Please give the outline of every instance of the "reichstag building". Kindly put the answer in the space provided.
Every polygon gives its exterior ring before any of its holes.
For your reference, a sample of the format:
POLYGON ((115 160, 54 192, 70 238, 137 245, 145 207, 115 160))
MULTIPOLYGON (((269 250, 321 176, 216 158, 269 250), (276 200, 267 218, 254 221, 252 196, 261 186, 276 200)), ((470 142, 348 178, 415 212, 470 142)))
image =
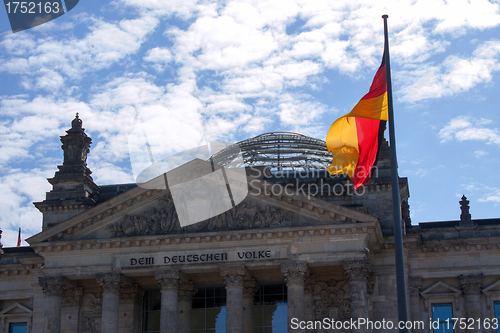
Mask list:
MULTIPOLYGON (((30 247, 3 248, 0 260, 0 331, 7 333, 167 333, 395 332, 389 327, 375 326, 383 321, 398 323, 389 152, 388 144, 384 141, 372 180, 355 192, 347 176, 331 176, 324 170, 330 158, 324 141, 290 132, 267 133, 237 143, 219 151, 208 160, 197 159, 176 170, 177 187, 194 179, 193 170, 223 170, 228 192, 236 181, 245 192, 244 200, 235 200, 237 194, 228 195, 233 206, 200 222, 183 226, 170 189, 163 174, 146 184, 96 185, 86 162, 91 142, 77 116, 61 139, 64 159, 53 178, 48 179, 53 189, 34 204, 43 216, 42 231, 26 240, 30 247), (247 183, 232 177, 231 169, 244 166, 247 183), (243 164, 229 167, 236 150, 241 153, 243 164), (336 325, 360 320, 372 321, 372 326, 336 325)), ((410 332, 497 332, 493 319, 500 316, 500 219, 473 219, 469 213, 469 203, 464 196, 457 207, 463 213, 454 221, 411 224, 408 201, 409 189, 407 178, 399 178, 409 320, 423 322, 425 326, 413 328, 410 332), (445 330, 445 323, 453 318, 470 318, 477 321, 471 326, 445 330)))

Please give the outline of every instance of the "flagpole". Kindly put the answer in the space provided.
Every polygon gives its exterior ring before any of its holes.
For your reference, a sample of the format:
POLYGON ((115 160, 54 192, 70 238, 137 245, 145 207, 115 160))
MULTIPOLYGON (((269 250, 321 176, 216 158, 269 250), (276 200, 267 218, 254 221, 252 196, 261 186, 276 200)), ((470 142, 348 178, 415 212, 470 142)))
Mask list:
MULTIPOLYGON (((384 38, 385 36, 384 48, 387 84, 388 112, 391 164, 391 177, 393 206, 394 226, 395 258, 396 268, 397 294, 398 310, 398 320, 406 323, 408 319, 406 289, 404 257, 402 233, 402 225, 398 169, 396 151, 393 105, 392 94, 392 89, 390 65, 389 47, 387 21, 388 15, 383 15, 384 23, 384 38)), ((404 328, 399 330, 400 333, 407 333, 408 329, 404 328)))

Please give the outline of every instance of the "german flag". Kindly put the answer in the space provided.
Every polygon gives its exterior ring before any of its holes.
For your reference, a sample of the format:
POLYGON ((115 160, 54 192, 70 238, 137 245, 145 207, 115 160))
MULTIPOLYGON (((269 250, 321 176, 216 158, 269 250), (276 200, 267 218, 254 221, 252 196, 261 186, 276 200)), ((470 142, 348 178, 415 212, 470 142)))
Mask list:
POLYGON ((364 185, 370 180, 372 173, 372 169, 376 162, 382 141, 388 115, 387 82, 385 60, 385 52, 382 63, 377 72, 369 91, 356 105, 351 112, 336 120, 332 125, 328 132, 326 140, 328 151, 332 153, 333 161, 327 170, 331 175, 344 174, 348 174, 353 182, 355 190, 364 185))

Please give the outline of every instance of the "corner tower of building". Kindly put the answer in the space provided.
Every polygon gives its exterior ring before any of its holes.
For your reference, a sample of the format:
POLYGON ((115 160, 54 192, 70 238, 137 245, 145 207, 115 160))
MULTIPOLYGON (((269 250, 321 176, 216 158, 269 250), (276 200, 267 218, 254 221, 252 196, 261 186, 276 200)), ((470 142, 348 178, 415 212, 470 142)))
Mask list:
POLYGON ((54 177, 47 179, 52 186, 52 190, 46 193, 46 199, 41 202, 35 202, 34 205, 43 213, 43 219, 42 230, 49 228, 74 216, 94 206, 96 202, 91 198, 99 192, 99 188, 94 182, 91 176, 91 171, 87 166, 87 155, 92 142, 91 138, 87 136, 83 127, 83 123, 77 113, 71 124, 71 128, 66 131, 66 135, 60 137, 64 157, 63 164, 58 166, 59 171, 56 172, 54 177))

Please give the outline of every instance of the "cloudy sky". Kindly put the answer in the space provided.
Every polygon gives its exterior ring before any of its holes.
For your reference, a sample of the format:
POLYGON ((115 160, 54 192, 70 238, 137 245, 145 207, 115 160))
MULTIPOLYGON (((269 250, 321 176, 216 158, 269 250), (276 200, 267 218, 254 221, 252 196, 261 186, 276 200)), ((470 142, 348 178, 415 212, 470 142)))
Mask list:
POLYGON ((32 201, 42 201, 51 187, 46 178, 51 178, 62 160, 59 136, 64 135, 77 111, 93 141, 88 161, 96 184, 126 183, 135 181, 127 141, 138 122, 156 122, 154 117, 160 115, 169 120, 163 129, 165 146, 171 152, 197 145, 201 140, 234 142, 270 131, 295 131, 323 140, 333 121, 349 111, 368 90, 383 53, 383 13, 389 14, 392 76, 400 176, 409 177, 412 223, 458 219, 460 214, 458 201, 464 193, 470 199, 472 218, 499 218, 500 192, 499 160, 500 140, 500 0, 476 0, 326 1, 294 0, 270 1, 122 0, 104 1, 82 0, 73 10, 53 21, 26 31, 12 34, 5 10, 0 10, 0 225, 4 246, 15 246, 18 226, 23 228, 23 239, 41 231, 42 216, 33 206, 32 201))

